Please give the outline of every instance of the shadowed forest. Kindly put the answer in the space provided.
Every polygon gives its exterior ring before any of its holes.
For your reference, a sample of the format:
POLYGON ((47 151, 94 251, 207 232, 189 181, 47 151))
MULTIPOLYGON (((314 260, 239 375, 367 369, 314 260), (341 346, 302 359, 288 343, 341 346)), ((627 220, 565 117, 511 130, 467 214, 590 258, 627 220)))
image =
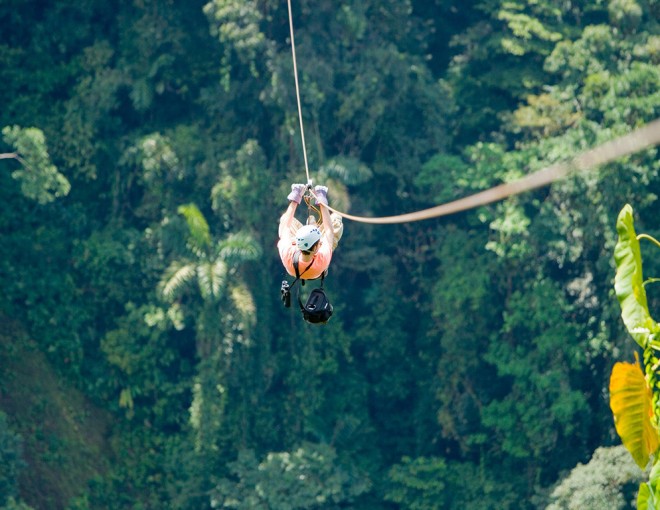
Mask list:
MULTIPOLYGON (((384 226, 347 221, 324 285, 335 312, 327 325, 309 325, 295 307, 283 308, 279 287, 286 275, 276 249, 278 225, 292 183, 306 182, 292 61, 287 4, 284 0, 76 0, 1 0, 0 13, 0 510, 491 510, 632 509, 643 473, 620 444, 609 405, 608 383, 615 361, 634 361, 635 346, 625 329, 614 289, 617 214, 627 202, 633 205, 638 229, 660 238, 658 148, 648 149, 536 191, 444 218, 384 226)), ((309 171, 315 184, 327 185, 330 206, 361 216, 388 216, 420 210, 514 180, 660 118, 660 3, 656 0, 292 0, 296 53, 309 171)), ((644 243, 644 273, 660 277, 660 250, 644 243)), ((660 310, 660 287, 648 285, 648 308, 660 310)))

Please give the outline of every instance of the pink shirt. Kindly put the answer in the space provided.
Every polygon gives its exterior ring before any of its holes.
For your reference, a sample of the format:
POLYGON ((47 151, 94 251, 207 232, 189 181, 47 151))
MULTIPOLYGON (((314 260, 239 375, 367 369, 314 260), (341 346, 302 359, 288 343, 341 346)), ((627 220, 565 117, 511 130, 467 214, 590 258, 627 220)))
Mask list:
MULTIPOLYGON (((311 268, 304 273, 301 279, 308 280, 318 278, 329 267, 332 256, 332 246, 324 242, 323 238, 319 241, 320 245, 313 259, 313 264, 304 262, 300 255, 298 265, 300 275, 311 265, 311 268)), ((292 276, 296 276, 293 260, 295 253, 299 251, 294 237, 289 235, 281 238, 278 242, 278 250, 283 264, 288 273, 292 276)))

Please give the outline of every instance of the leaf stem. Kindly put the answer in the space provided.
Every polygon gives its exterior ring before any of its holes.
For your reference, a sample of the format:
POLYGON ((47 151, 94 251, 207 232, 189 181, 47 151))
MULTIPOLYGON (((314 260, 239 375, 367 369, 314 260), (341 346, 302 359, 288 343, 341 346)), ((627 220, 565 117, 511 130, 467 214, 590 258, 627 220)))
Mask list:
POLYGON ((656 245, 656 246, 660 247, 660 242, 651 236, 646 234, 641 234, 637 235, 637 240, 644 239, 646 239, 650 241, 656 245))

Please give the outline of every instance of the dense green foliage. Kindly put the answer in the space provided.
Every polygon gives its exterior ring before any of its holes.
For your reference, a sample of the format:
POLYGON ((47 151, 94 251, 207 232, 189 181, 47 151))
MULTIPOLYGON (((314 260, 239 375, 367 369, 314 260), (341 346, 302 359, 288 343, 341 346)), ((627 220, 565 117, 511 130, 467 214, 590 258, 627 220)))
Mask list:
MULTIPOLYGON (((531 509, 562 505, 561 477, 616 438, 605 393, 613 361, 632 356, 612 290, 616 216, 623 203, 631 202, 653 236, 660 163, 654 148, 544 189, 444 219, 384 227, 348 222, 325 285, 336 312, 327 326, 314 328, 280 305, 279 285, 284 275, 276 250, 277 224, 291 183, 305 181, 285 2, 271 0, 133 1, 108 2, 11 0, 0 4, 0 128, 4 128, 0 151, 0 323, 13 323, 0 337, 1 349, 32 367, 25 373, 0 363, 0 407, 8 416, 0 425, 0 455, 13 457, 0 473, 8 508, 87 510, 247 508, 280 509, 531 509), (80 444, 99 458, 78 476, 78 486, 39 485, 39 478, 79 463, 75 443, 57 424, 85 408, 105 418, 83 422, 80 444), (40 373, 37 352, 58 375, 51 399, 27 397, 40 373), (49 410, 47 424, 35 426, 32 401, 49 410), (81 392, 74 400, 60 385, 81 392)), ((301 96, 310 169, 315 182, 329 185, 331 205, 363 215, 390 215, 420 209, 522 176, 660 117, 660 10, 656 0, 554 2, 421 0, 293 0, 301 96)), ((658 309, 659 297, 649 290, 648 309, 658 309)))

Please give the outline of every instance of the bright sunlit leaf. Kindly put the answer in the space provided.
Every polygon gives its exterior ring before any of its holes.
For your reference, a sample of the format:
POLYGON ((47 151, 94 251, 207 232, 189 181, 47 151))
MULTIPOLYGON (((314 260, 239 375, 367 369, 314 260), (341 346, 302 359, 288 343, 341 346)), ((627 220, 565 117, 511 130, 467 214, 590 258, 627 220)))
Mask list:
POLYGON ((617 220, 616 226, 618 234, 618 241, 615 247, 614 256, 617 269, 615 277, 615 291, 621 307, 621 313, 624 324, 631 335, 642 348, 646 347, 651 336, 659 328, 649 313, 646 294, 643 284, 642 261, 640 249, 633 222, 633 211, 631 206, 627 204, 621 211, 617 220))
POLYGON ((640 468, 644 470, 649 461, 650 455, 657 451, 660 441, 658 434, 652 423, 653 410, 651 390, 648 386, 641 368, 638 364, 618 362, 614 365, 610 379, 610 407, 613 412, 616 430, 622 441, 640 468))

